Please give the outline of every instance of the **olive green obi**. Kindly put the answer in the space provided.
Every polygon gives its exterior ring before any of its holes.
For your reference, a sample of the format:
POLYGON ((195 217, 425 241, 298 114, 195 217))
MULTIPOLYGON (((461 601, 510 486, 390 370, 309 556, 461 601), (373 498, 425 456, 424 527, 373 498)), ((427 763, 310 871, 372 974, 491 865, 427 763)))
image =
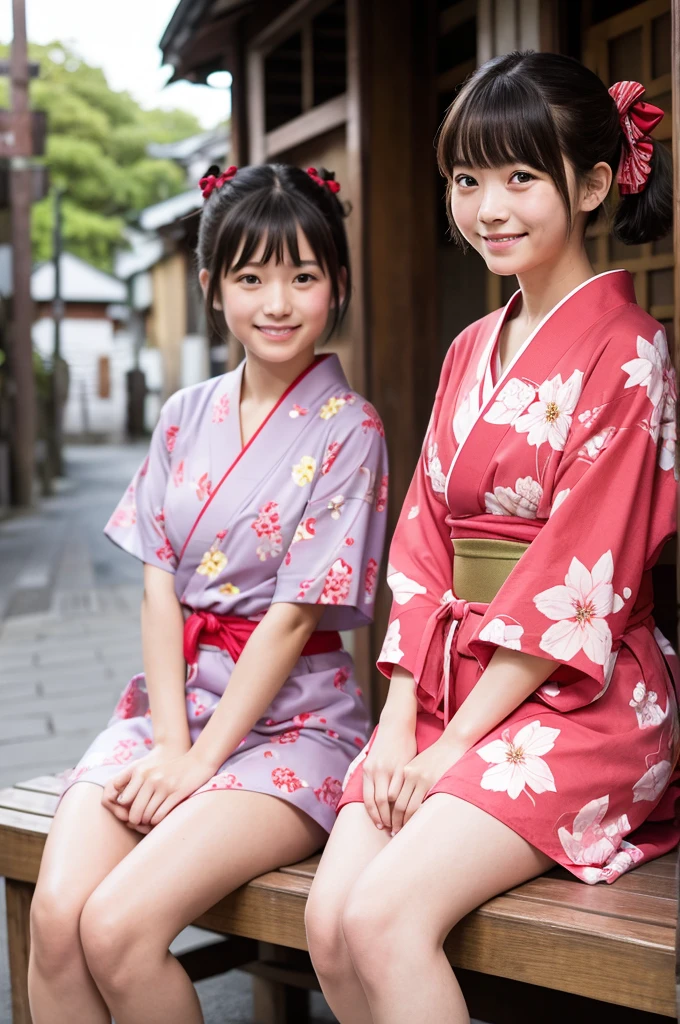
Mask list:
POLYGON ((453 593, 458 599, 471 603, 490 603, 494 598, 529 545, 528 543, 480 538, 458 538, 454 542, 453 577, 453 593))

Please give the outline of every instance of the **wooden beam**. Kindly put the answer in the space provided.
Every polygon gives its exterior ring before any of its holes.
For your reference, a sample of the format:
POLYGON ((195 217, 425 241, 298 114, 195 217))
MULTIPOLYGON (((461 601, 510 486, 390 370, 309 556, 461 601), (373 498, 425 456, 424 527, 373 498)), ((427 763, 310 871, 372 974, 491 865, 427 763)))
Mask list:
POLYGON ((252 40, 252 46, 264 54, 271 52, 279 44, 301 29, 305 22, 312 19, 332 4, 335 0, 298 0, 286 9, 279 17, 275 19, 252 40))
POLYGON ((347 95, 342 94, 304 113, 265 135, 263 159, 270 159, 346 123, 347 119, 347 95))
POLYGON ((460 2, 443 10, 439 15, 438 22, 438 31, 439 35, 445 35, 466 22, 471 20, 477 16, 477 0, 460 0, 460 2))

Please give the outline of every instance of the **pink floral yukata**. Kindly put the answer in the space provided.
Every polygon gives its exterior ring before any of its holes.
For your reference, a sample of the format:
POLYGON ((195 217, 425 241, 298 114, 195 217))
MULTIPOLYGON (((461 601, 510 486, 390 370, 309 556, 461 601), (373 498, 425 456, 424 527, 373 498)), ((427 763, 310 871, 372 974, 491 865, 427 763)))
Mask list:
MULTIPOLYGON (((289 389, 251 441, 242 449, 239 410, 243 364, 232 372, 176 393, 164 406, 146 458, 104 531, 114 542, 143 561, 175 574, 175 591, 186 612, 205 611, 259 621, 274 602, 323 604, 320 631, 349 630, 370 623, 385 532, 388 475, 383 426, 373 407, 350 389, 335 355, 320 357, 289 389)), ((292 802, 330 831, 345 771, 369 734, 369 718, 348 652, 338 651, 302 657, 262 718, 199 792, 231 788, 267 793, 292 802)), ((103 784, 123 768, 153 747, 153 731, 143 674, 131 679, 107 728, 96 738, 68 780, 103 784)), ((188 666, 185 703, 194 742, 227 688, 235 663, 226 651, 200 645, 196 662, 188 666)))
MULTIPOLYGON (((397 664, 413 673, 417 682, 419 750, 441 736, 445 706, 454 715, 499 646, 555 660, 556 670, 544 685, 453 765, 429 792, 455 794, 485 810, 586 882, 611 881, 635 865, 671 850, 680 837, 675 808, 678 791, 677 657, 654 623, 650 569, 675 527, 675 382, 663 328, 636 305, 631 276, 623 270, 591 278, 557 305, 522 347, 503 374, 498 373, 497 338, 514 302, 472 325, 457 338, 448 353, 423 450, 393 541, 387 578, 393 592, 393 611, 378 667, 388 676, 397 664), (467 603, 452 592, 452 554, 458 538, 483 538, 530 543, 490 604, 467 603)), ((361 753, 352 767, 341 804, 361 799, 361 753)))

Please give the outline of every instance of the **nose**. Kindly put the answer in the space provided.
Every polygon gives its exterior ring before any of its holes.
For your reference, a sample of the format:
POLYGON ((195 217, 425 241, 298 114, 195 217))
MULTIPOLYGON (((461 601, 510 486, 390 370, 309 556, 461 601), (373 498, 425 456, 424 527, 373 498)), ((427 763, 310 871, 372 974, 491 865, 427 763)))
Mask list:
POLYGON ((507 206, 507 198, 504 187, 495 183, 490 183, 483 187, 478 214, 479 221, 486 226, 496 223, 505 223, 509 218, 509 212, 507 206))
POLYGON ((276 318, 288 316, 292 313, 292 306, 289 299, 288 290, 282 282, 271 282, 266 291, 263 303, 263 312, 265 316, 276 318))

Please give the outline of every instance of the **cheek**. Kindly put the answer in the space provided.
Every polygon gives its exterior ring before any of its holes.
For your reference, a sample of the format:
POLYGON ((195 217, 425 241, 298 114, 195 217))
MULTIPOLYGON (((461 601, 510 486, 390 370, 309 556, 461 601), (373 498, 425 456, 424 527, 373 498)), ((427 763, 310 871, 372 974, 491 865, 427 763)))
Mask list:
POLYGON ((308 291, 298 293, 296 304, 298 311, 304 316, 305 320, 314 322, 319 321, 324 323, 328 316, 329 308, 332 300, 330 284, 313 288, 308 291))
POLYGON ((460 233, 470 242, 475 233, 479 204, 472 196, 467 197, 459 196, 452 196, 451 203, 451 211, 453 219, 460 233))
POLYGON ((548 194, 537 191, 535 195, 527 197, 527 201, 522 207, 521 216, 528 229, 540 230, 542 235, 547 239, 559 239, 560 243, 563 242, 568 228, 566 211, 563 202, 551 189, 548 194))

